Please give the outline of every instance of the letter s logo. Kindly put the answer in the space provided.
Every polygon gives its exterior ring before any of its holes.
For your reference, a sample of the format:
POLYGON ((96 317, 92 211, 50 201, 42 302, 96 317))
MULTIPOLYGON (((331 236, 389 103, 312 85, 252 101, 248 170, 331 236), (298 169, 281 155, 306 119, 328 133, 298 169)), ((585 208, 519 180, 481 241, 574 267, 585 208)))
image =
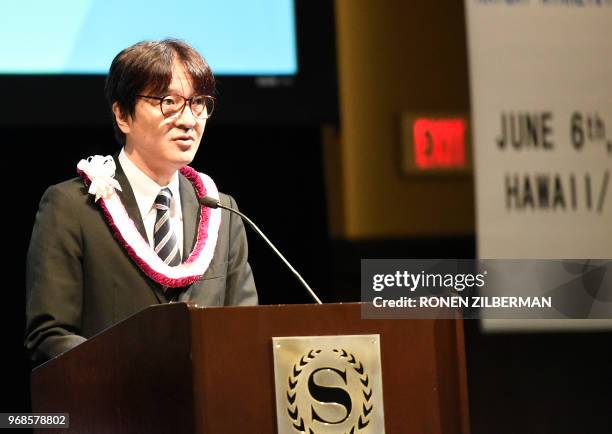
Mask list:
POLYGON ((339 404, 344 407, 346 414, 341 420, 333 421, 323 419, 315 410, 314 405, 311 406, 312 420, 330 424, 339 424, 345 421, 351 413, 352 409, 352 402, 349 393, 344 389, 336 387, 323 386, 315 382, 315 377, 319 372, 324 371, 332 372, 338 375, 342 380, 344 384, 347 384, 347 378, 346 369, 344 371, 330 367, 325 367, 317 369, 311 373, 308 379, 308 389, 312 397, 323 406, 339 404))

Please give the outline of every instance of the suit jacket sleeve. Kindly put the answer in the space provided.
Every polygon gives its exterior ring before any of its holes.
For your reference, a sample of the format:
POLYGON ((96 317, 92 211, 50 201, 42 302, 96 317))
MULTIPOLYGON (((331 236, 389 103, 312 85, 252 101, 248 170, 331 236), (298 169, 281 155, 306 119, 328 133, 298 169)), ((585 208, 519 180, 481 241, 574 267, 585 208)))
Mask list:
MULTIPOLYGON (((237 215, 233 213, 229 213, 230 223, 230 232, 227 282, 226 290, 225 305, 256 305, 258 302, 258 298, 251 268, 248 262, 248 245, 244 225, 241 218, 237 215)), ((229 195, 229 206, 234 209, 238 209, 236 201, 229 195)))
POLYGON ((52 186, 46 191, 41 200, 35 222, 28 252, 26 271, 26 332, 25 345, 33 362, 38 363, 54 357, 87 340, 79 334, 81 319, 83 291, 82 264, 82 246, 81 229, 77 214, 78 207, 74 206, 68 194, 57 186, 52 186))

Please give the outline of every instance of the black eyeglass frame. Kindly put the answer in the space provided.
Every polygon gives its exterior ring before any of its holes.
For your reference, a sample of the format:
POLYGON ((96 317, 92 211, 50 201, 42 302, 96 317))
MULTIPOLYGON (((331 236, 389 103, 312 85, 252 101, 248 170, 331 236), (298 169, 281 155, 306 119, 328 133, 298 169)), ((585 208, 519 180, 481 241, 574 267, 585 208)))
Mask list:
POLYGON ((167 95, 160 97, 148 95, 138 94, 137 97, 158 100, 159 102, 159 107, 162 114, 165 118, 177 117, 181 115, 186 107, 187 103, 189 104, 189 108, 194 116, 196 118, 200 120, 209 119, 214 111, 215 103, 215 98, 209 95, 202 94, 193 96, 189 98, 185 98, 184 96, 180 95, 167 95), (170 96, 177 96, 183 98, 184 102, 180 109, 175 114, 171 115, 165 115, 163 108, 163 100, 170 96), (206 104, 207 114, 205 117, 201 117, 195 114, 192 108, 192 101, 198 97, 203 97, 211 101, 212 109, 208 113, 208 108, 206 104))

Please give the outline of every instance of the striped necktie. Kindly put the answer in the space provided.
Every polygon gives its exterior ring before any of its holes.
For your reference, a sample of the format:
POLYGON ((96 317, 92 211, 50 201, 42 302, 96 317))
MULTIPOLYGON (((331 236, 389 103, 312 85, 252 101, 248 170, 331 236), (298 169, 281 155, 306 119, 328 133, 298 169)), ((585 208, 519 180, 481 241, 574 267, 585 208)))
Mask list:
POLYGON ((170 207, 172 198, 172 194, 169 188, 163 188, 158 195, 155 201, 155 207, 157 211, 154 229, 154 247, 157 254, 168 266, 175 266, 181 264, 181 256, 176 236, 172 228, 170 217, 170 207))

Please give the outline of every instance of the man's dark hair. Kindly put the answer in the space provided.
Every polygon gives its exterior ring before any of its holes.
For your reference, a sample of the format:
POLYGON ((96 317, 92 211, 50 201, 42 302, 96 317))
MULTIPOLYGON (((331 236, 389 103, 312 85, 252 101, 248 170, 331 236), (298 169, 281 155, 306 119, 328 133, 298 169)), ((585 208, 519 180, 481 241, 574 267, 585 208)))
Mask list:
MULTIPOLYGON (((199 94, 214 95, 215 89, 215 81, 208 63, 197 51, 184 42, 176 39, 166 39, 159 41, 143 41, 124 49, 113 59, 105 85, 105 95, 112 113, 112 105, 117 102, 122 115, 134 116, 137 95, 145 92, 155 96, 162 96, 169 86, 172 79, 172 69, 175 58, 181 62, 193 83, 194 90, 199 94)), ((118 126, 114 115, 112 115, 115 136, 120 144, 125 144, 125 135, 118 126)))

